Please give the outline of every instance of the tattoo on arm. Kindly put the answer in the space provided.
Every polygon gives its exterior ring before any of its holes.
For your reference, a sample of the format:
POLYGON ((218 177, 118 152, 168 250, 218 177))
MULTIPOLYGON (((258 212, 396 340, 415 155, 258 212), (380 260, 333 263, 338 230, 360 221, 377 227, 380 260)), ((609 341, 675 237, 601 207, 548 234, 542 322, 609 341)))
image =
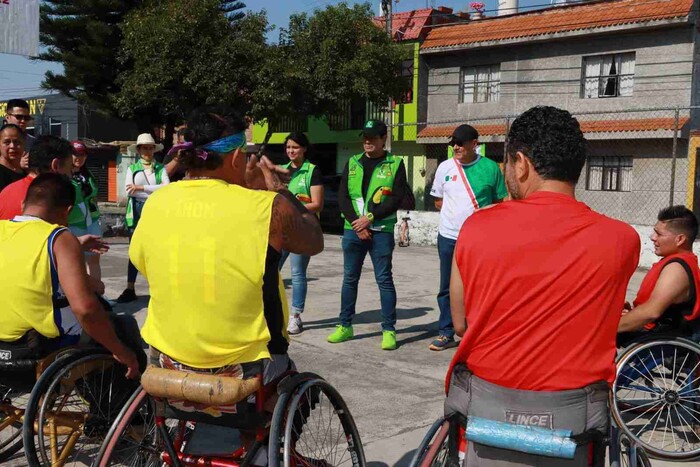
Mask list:
POLYGON ((304 206, 289 192, 285 190, 279 192, 273 201, 269 235, 271 245, 277 249, 283 249, 297 254, 312 255, 318 254, 323 248, 323 237, 318 218, 313 214, 308 212, 304 206))

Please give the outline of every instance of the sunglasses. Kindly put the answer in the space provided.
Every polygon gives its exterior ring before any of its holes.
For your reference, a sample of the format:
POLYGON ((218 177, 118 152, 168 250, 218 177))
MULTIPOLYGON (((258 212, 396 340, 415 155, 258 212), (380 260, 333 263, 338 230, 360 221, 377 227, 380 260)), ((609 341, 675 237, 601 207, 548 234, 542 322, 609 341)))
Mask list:
POLYGON ((449 143, 450 146, 454 146, 465 147, 473 141, 465 141, 458 139, 452 139, 449 143))
POLYGON ((29 115, 17 114, 8 114, 6 115, 11 116, 13 117, 19 121, 32 121, 33 119, 33 117, 29 115))

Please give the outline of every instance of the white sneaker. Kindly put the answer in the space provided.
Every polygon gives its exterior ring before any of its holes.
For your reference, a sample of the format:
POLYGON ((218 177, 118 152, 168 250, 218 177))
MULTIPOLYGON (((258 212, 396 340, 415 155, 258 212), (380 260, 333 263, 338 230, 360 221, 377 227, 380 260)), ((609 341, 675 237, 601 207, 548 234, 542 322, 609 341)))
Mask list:
POLYGON ((290 315, 288 325, 288 329, 287 327, 288 334, 292 335, 301 333, 303 330, 303 326, 302 321, 300 315, 290 315))

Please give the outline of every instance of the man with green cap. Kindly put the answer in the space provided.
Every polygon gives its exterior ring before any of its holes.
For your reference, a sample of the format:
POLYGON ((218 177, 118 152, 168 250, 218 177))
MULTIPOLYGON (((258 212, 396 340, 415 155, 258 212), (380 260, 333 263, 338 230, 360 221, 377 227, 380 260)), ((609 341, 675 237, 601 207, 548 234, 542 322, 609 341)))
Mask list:
POLYGON ((327 340, 331 343, 345 342, 353 337, 352 319, 354 315, 361 271, 365 256, 369 253, 380 295, 383 337, 381 347, 385 350, 394 350, 396 346, 396 293, 392 273, 392 258, 394 246, 394 227, 397 221, 396 213, 408 189, 405 169, 402 159, 384 150, 387 134, 387 124, 378 120, 368 120, 362 132, 364 152, 351 157, 344 169, 338 193, 340 209, 345 221, 342 243, 344 259, 344 276, 341 295, 340 323, 327 340))

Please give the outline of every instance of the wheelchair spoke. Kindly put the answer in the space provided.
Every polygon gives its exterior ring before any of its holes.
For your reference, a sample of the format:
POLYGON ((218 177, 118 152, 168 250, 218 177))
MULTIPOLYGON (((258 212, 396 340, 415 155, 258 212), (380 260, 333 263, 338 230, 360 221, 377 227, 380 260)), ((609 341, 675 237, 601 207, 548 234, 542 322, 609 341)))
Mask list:
POLYGON ((632 407, 624 410, 619 413, 627 413, 627 412, 639 410, 645 407, 652 405, 656 405, 662 401, 659 400, 653 400, 649 402, 641 405, 635 405, 632 407))
MULTIPOLYGON (((674 406, 674 408, 680 420, 682 420, 686 425, 690 426, 685 419, 680 413, 680 412, 676 406, 674 406)), ((691 446, 691 444, 686 431, 682 431, 686 441, 687 446, 691 446)))

